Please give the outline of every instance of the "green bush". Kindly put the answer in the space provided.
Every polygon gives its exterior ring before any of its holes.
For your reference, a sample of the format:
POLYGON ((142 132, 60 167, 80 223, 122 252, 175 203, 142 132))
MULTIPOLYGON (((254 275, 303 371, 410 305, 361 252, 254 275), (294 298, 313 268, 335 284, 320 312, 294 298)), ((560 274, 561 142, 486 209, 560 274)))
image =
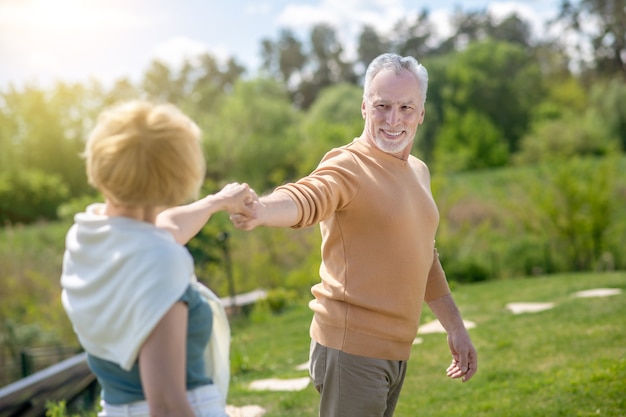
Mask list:
POLYGON ((78 414, 74 413, 72 409, 68 409, 66 401, 61 401, 57 403, 51 402, 46 402, 46 412, 45 417, 94 417, 98 414, 96 411, 76 410, 80 412, 78 414))
POLYGON ((453 261, 446 264, 446 268, 445 269, 448 280, 463 283, 472 283, 485 281, 489 279, 490 275, 489 269, 473 259, 467 259, 465 260, 453 261))
POLYGON ((284 311, 288 306, 292 302, 297 298, 296 292, 292 290, 288 290, 281 288, 277 288, 269 291, 267 293, 266 301, 270 309, 274 314, 278 314, 284 311))
POLYGON ((549 242, 551 257, 561 271, 587 271, 595 269, 597 263, 609 249, 608 232, 619 224, 617 213, 619 202, 617 190, 617 181, 619 170, 618 159, 611 157, 598 158, 574 158, 557 163, 537 167, 538 177, 525 183, 527 189, 528 203, 519 213, 528 233, 534 233, 549 242))
POLYGON ((0 220, 3 224, 10 223, 32 223, 38 220, 53 220, 57 218, 57 209, 60 204, 67 200, 69 193, 69 188, 59 176, 36 170, 9 171, 0 173, 0 220))

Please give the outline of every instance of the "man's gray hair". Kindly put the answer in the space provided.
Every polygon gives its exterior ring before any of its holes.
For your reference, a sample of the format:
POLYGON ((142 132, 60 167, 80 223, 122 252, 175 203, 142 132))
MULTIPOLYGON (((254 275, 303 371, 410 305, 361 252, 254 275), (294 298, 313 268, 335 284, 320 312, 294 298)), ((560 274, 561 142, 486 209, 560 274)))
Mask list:
POLYGON ((424 103, 425 104, 428 85, 428 73, 425 67, 421 64, 412 56, 402 56, 392 53, 384 53, 373 60, 369 65, 365 74, 363 95, 365 99, 369 93, 369 88, 374 77, 382 70, 392 70, 398 75, 405 71, 409 71, 416 76, 424 103))

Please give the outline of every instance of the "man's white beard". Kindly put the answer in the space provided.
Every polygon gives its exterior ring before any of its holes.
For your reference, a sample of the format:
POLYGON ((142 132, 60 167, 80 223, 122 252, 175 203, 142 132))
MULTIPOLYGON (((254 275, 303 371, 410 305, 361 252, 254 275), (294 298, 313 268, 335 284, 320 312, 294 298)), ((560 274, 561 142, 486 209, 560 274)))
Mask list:
POLYGON ((374 139, 375 143, 380 150, 387 153, 394 154, 402 152, 411 142, 411 138, 407 137, 403 139, 391 140, 385 138, 381 135, 377 135, 374 139))

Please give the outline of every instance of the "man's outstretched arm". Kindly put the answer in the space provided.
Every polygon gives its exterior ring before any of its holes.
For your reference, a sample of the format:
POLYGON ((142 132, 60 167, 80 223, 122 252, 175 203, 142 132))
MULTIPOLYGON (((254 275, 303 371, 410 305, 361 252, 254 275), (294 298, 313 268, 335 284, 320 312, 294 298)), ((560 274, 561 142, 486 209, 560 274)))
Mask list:
POLYGON ((246 213, 235 213, 231 214, 230 218, 236 228, 248 231, 260 226, 279 227, 291 227, 297 223, 299 215, 297 206, 293 199, 286 192, 276 191, 268 195, 262 197, 252 205, 253 211, 253 215, 246 215, 246 213))

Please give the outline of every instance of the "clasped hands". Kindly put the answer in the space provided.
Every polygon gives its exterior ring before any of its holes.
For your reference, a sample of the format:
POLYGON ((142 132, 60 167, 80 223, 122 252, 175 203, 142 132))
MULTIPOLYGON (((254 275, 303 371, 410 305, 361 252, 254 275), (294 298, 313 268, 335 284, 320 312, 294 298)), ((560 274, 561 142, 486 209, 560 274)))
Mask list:
POLYGON ((259 205, 259 198, 255 191, 245 183, 232 183, 227 185, 219 192, 226 202, 226 209, 230 214, 230 219, 235 227, 242 230, 251 230, 258 226, 257 215, 256 211, 259 205))

